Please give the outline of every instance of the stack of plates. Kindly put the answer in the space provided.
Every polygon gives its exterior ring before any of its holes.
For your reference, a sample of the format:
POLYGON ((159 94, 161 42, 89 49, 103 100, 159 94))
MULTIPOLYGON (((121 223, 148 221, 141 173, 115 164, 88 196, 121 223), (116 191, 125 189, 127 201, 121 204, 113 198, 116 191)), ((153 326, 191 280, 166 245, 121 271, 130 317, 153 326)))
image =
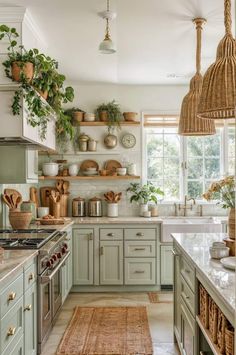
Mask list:
POLYGON ((227 257, 220 260, 220 261, 224 267, 232 270, 236 270, 236 257, 227 257))

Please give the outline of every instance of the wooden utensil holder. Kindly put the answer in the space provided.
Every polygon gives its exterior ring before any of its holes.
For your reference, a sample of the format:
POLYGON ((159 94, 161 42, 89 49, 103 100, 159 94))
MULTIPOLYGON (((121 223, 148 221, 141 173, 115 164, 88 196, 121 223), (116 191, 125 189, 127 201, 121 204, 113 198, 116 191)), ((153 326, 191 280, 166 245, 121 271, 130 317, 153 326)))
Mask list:
POLYGON ((52 214, 56 219, 60 218, 61 212, 61 202, 54 202, 53 200, 52 205, 52 214))
POLYGON ((60 204, 61 202, 60 216, 63 217, 67 217, 68 215, 68 202, 69 194, 62 194, 61 197, 60 202, 61 200, 60 204))

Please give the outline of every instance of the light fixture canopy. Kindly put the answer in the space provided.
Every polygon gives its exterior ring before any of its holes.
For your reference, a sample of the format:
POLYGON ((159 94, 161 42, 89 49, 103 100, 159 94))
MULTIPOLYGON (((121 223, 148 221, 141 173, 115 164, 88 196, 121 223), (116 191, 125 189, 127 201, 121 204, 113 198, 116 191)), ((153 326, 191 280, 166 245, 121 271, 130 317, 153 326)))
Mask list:
POLYGON ((205 119, 205 118, 212 119, 226 119, 235 118, 236 110, 235 111, 236 103, 236 42, 232 35, 231 26, 232 28, 231 11, 231 0, 224 0, 224 13, 225 35, 219 44, 217 50, 216 61, 209 67, 204 76, 203 81, 203 86, 198 108, 198 117, 205 119))
POLYGON ((189 91, 182 101, 181 111, 179 123, 179 129, 178 134, 185 136, 196 136, 215 135, 215 128, 214 121, 210 120, 203 120, 197 117, 197 111, 202 88, 202 84, 203 80, 201 73, 201 40, 202 24, 207 21, 202 18, 197 18, 192 21, 196 24, 197 38, 196 61, 196 72, 194 76, 190 82, 190 87, 189 91))
POLYGON ((115 13, 110 11, 109 6, 109 0, 107 0, 107 10, 99 14, 106 20, 106 27, 105 36, 104 40, 100 43, 99 48, 99 52, 103 54, 112 54, 116 52, 116 48, 115 45, 110 36, 109 20, 115 18, 114 14, 116 15, 115 13))

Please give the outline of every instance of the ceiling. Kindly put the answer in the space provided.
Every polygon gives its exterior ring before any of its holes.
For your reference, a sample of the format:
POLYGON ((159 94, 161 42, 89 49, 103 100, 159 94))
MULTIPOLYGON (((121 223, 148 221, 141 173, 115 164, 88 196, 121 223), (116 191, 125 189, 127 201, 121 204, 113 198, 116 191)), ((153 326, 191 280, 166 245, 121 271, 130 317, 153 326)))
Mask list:
POLYGON ((41 31, 41 35, 47 47, 46 51, 59 61, 60 69, 71 82, 96 82, 126 84, 182 84, 187 83, 194 72, 195 64, 195 29, 191 20, 196 17, 203 17, 207 19, 207 23, 204 27, 203 36, 202 61, 203 72, 214 60, 217 44, 224 34, 223 19, 223 0, 111 0, 111 9, 117 11, 117 19, 111 23, 111 35, 117 46, 117 54, 107 55, 98 53, 98 46, 104 36, 105 22, 98 16, 98 12, 105 10, 107 0, 7 0, 7 5, 11 4, 26 7, 32 15, 34 21, 41 31))

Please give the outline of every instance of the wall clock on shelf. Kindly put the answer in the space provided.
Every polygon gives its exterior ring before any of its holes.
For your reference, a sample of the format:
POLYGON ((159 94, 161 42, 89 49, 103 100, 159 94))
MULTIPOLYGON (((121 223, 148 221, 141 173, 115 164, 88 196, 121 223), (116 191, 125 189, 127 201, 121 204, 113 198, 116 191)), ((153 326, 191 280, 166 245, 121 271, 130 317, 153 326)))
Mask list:
POLYGON ((133 148, 136 144, 136 138, 133 134, 129 133, 126 134, 122 137, 121 142, 123 146, 123 147, 128 148, 133 148))

